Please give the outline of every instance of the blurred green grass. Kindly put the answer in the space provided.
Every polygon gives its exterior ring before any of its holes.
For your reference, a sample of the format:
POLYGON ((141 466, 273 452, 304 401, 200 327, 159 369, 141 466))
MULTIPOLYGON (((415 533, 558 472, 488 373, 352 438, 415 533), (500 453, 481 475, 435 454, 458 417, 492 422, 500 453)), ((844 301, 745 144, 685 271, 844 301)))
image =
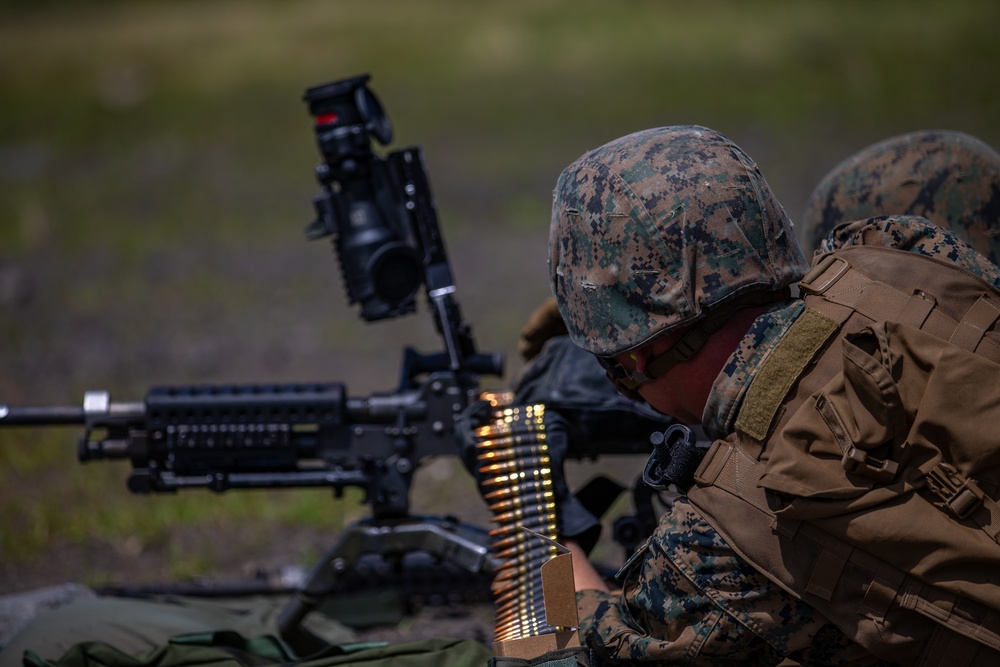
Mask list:
MULTIPOLYGON (((698 123, 723 131, 754 156, 794 219, 825 170, 858 148, 896 133, 935 127, 963 130, 1000 146, 999 4, 986 2, 707 2, 518 0, 492 4, 442 0, 363 3, 319 0, 203 0, 194 1, 0 3, 0 397, 13 403, 75 403, 84 389, 109 388, 118 399, 135 398, 153 383, 322 379, 344 380, 355 395, 393 387, 401 343, 425 349, 439 346, 426 315, 368 327, 347 307, 328 246, 301 242, 316 187, 310 171, 318 158, 301 94, 307 86, 367 71, 396 128, 396 146, 422 145, 466 313, 482 349, 507 351, 509 376, 518 368, 513 348, 520 325, 547 291, 544 261, 550 189, 560 169, 580 153, 617 136, 652 125, 698 123)), ((335 528, 359 511, 314 492, 135 499, 123 492, 123 466, 76 464, 71 433, 55 430, 37 436, 21 431, 0 432, 0 562, 25 564, 43 561, 54 543, 84 544, 96 538, 162 544, 180 524, 252 525, 266 541, 268 526, 286 522, 335 528)), ((189 577, 213 568, 212 556, 193 553, 175 558, 171 575, 189 577)), ((98 563, 89 566, 92 581, 115 577, 98 563)))

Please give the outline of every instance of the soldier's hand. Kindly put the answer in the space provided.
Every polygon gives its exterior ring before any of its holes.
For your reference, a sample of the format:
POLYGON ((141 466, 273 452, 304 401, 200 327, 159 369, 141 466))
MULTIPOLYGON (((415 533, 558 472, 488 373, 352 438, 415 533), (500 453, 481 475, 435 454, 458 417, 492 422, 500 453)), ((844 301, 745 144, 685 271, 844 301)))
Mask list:
POLYGON ((539 354, 545 342, 554 337, 567 334, 567 329, 558 308, 554 297, 549 297, 534 311, 521 331, 518 342, 518 352, 525 361, 532 359, 539 354))

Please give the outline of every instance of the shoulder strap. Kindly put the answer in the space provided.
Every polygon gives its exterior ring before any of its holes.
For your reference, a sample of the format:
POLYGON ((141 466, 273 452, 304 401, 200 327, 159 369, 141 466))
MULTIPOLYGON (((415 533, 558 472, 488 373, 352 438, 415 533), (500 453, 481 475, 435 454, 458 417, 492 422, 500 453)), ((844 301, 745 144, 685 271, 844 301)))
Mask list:
MULTIPOLYGON (((1000 296, 993 287, 972 274, 967 277, 982 284, 982 294, 959 322, 941 311, 935 298, 921 289, 914 289, 908 293, 870 277, 854 268, 841 251, 829 254, 813 267, 798 285, 802 295, 820 297, 826 302, 847 307, 848 311, 834 310, 835 318, 843 322, 854 311, 874 321, 884 320, 900 322, 923 330, 967 350, 980 354, 994 362, 1000 363, 1000 344, 984 335, 1000 316, 1000 296)), ((904 257, 917 262, 932 262, 955 271, 963 270, 922 255, 905 253, 904 257)), ((880 248, 865 247, 865 251, 889 253, 906 252, 880 248)), ((813 305, 816 309, 829 315, 828 309, 820 305, 813 305)))

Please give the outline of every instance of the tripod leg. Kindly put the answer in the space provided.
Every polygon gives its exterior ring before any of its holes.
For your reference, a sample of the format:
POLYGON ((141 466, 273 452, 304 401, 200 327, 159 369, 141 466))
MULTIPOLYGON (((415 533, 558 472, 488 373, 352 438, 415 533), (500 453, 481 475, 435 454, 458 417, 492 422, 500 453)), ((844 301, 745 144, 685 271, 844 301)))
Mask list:
POLYGON ((301 655, 308 655, 322 649, 326 645, 302 627, 302 620, 319 605, 323 598, 333 594, 339 581, 350 571, 361 556, 368 553, 404 555, 411 552, 422 551, 455 564, 472 573, 496 571, 499 563, 489 555, 485 535, 474 535, 454 522, 434 517, 400 519, 381 522, 359 522, 348 527, 312 568, 301 586, 281 611, 278 620, 278 630, 282 639, 301 655))

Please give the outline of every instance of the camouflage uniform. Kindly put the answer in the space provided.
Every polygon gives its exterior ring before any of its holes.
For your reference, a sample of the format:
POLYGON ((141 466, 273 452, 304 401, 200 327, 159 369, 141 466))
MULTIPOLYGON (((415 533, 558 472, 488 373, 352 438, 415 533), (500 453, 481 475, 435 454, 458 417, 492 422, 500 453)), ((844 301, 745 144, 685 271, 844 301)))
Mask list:
POLYGON ((582 638, 600 657, 614 664, 638 662, 677 664, 747 664, 776 665, 786 656, 804 664, 831 665, 876 664, 874 659, 815 610, 779 588, 741 559, 682 496, 672 506, 649 541, 623 569, 623 591, 609 594, 591 590, 578 593, 582 638))
POLYGON ((837 224, 882 215, 919 215, 953 232, 996 264, 1000 255, 1000 154, 979 140, 966 134, 952 131, 921 131, 894 137, 865 148, 841 163, 823 178, 809 198, 802 218, 803 238, 809 249, 821 249, 821 244, 837 224))
MULTIPOLYGON (((564 172, 556 188, 550 246, 550 273, 553 290, 573 341, 597 355, 614 355, 646 344, 663 333, 705 319, 711 309, 750 290, 775 290, 801 278, 805 265, 790 232, 791 226, 753 162, 726 138, 702 127, 656 129, 631 135, 585 155, 564 172)), ((621 571, 622 590, 610 594, 592 590, 578 593, 582 639, 601 657, 613 663, 775 664, 787 657, 805 664, 880 664, 878 659, 853 642, 812 607, 784 591, 740 557, 683 495, 662 518, 656 531, 621 571)), ((703 418, 705 433, 714 440, 731 434, 750 380, 804 308, 798 299, 776 303, 755 320, 715 381, 703 418)), ((998 271, 953 235, 918 217, 891 217, 860 221, 840 228, 830 244, 848 245, 862 240, 929 255, 944 256, 1000 286, 998 271)))
MULTIPOLYGON (((582 635, 602 656, 615 661, 701 662, 705 664, 748 663, 775 664, 785 657, 807 665, 881 664, 808 605, 786 593, 740 558, 694 508, 683 497, 674 504, 644 548, 622 569, 623 591, 607 594, 591 590, 578 593, 582 635)), ((770 352, 802 310, 801 301, 793 300, 762 315, 755 321, 717 379, 705 413, 704 430, 711 438, 720 438, 731 432, 747 386, 770 352)), ((844 227, 835 241, 838 246, 854 244, 864 235, 877 235, 887 246, 933 256, 945 256, 1000 288, 1000 272, 955 236, 919 217, 900 216, 859 221, 844 227)))

